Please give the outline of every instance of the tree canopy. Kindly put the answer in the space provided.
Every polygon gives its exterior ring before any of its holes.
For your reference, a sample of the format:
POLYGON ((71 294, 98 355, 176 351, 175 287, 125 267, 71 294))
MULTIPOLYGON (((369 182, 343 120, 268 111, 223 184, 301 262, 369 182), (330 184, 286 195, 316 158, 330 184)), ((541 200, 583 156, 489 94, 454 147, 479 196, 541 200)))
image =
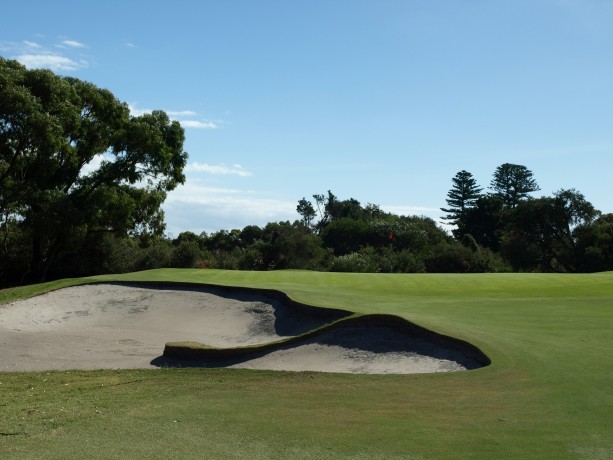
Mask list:
POLYGON ((497 167, 490 185, 490 188, 494 191, 494 195, 502 199, 505 205, 510 208, 516 207, 521 200, 526 198, 529 193, 541 190, 533 177, 533 173, 529 169, 522 165, 506 163, 497 167))
POLYGON ((183 150, 184 132, 178 122, 170 120, 164 112, 158 111, 137 117, 131 116, 127 105, 116 99, 111 92, 75 78, 59 76, 48 70, 28 70, 17 62, 0 58, 0 223, 6 236, 17 230, 30 241, 31 260, 28 278, 37 281, 44 279, 48 268, 59 254, 82 243, 86 236, 96 232, 160 234, 164 231, 163 216, 160 206, 168 192, 184 181, 183 169, 188 155, 183 150))

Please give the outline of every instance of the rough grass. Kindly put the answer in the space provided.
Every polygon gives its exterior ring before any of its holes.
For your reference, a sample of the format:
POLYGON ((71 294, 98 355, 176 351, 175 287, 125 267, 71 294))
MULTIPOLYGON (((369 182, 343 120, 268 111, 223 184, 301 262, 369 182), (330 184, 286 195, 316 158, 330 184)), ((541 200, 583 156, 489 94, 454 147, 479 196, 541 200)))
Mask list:
POLYGON ((463 275, 396 275, 299 272, 236 272, 197 270, 158 270, 125 275, 68 281, 0 292, 0 302, 79 282, 107 280, 200 282, 281 290, 299 302, 366 313, 397 314, 425 327, 474 343, 492 359, 491 366, 470 372, 401 376, 386 376, 273 372, 223 369, 172 369, 121 371, 25 373, 0 373, 0 458, 404 458, 427 459, 452 458, 552 458, 613 459, 613 273, 582 275, 513 274, 463 275))

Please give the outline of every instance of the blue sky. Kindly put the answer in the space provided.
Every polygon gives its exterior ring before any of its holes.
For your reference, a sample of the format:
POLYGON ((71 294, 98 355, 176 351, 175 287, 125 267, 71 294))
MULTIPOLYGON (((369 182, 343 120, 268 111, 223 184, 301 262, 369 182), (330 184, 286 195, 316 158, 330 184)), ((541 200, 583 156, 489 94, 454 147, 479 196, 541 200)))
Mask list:
POLYGON ((447 0, 221 1, 109 1, 103 2, 65 1, 10 2, 3 6, 0 21, 0 54, 31 67, 44 67, 106 87, 136 112, 162 108, 184 125, 189 156, 185 185, 170 193, 164 206, 169 233, 212 231, 298 218, 295 209, 298 199, 330 190, 341 199, 355 198, 397 213, 425 215, 438 219, 453 177, 460 169, 471 171, 482 187, 488 186, 495 168, 502 163, 523 164, 532 170, 544 196, 562 188, 576 188, 602 212, 613 212, 613 197, 610 179, 613 159, 613 0, 447 0))

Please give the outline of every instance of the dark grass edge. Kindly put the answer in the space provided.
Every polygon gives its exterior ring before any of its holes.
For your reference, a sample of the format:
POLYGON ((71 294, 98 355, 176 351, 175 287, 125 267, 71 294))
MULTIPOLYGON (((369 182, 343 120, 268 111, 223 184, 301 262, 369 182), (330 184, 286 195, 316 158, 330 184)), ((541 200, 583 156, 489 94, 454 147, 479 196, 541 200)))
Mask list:
POLYGON ((284 302, 290 309, 316 316, 332 318, 331 322, 320 327, 294 337, 266 343, 241 347, 219 348, 196 342, 169 342, 165 344, 162 356, 166 358, 189 361, 220 360, 243 358, 262 352, 273 351, 337 328, 377 323, 379 325, 403 329, 409 333, 440 345, 451 347, 470 354, 484 367, 491 365, 491 359, 478 347, 464 340, 430 330, 403 317, 387 314, 361 314, 342 309, 316 306, 298 302, 282 291, 266 288, 220 285, 212 283, 183 282, 179 281, 145 281, 100 280, 83 278, 69 278, 46 283, 24 296, 17 294, 20 288, 9 288, 10 294, 8 299, 2 299, 1 303, 32 297, 65 288, 86 285, 117 285, 139 287, 145 286, 162 289, 171 287, 190 288, 197 290, 215 289, 230 295, 236 292, 263 295, 284 302))
POLYGON ((435 332, 396 315, 382 314, 354 314, 299 335, 277 341, 243 347, 219 348, 195 342, 170 342, 165 345, 163 357, 183 361, 219 361, 246 358, 259 353, 274 351, 333 330, 348 327, 367 325, 384 326, 402 330, 414 336, 442 346, 452 348, 471 355, 483 367, 490 365, 491 360, 481 349, 467 341, 435 332))

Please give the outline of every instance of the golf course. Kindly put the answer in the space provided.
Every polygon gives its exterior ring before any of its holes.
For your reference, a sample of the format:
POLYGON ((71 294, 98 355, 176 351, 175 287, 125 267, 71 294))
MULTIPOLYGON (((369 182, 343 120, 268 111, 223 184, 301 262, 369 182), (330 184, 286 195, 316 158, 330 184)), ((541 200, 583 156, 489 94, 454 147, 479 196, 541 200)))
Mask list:
MULTIPOLYGON (((39 366, 33 371, 4 371, 0 373, 0 458, 244 458, 485 459, 613 459, 613 272, 582 274, 493 273, 485 274, 362 274, 286 270, 262 272, 189 269, 158 269, 133 273, 64 280, 0 290, 0 322, 11 304, 82 285, 103 286, 107 283, 141 285, 164 284, 252 289, 281 293, 297 304, 348 313, 302 328, 292 322, 292 336, 352 318, 398 317, 424 330, 469 345, 488 358, 489 364, 456 372, 395 373, 367 373, 270 370, 199 366, 157 366, 128 368, 58 368, 39 366)), ((180 318, 180 304, 163 302, 169 323, 180 318)), ((163 355, 166 344, 163 340, 153 354, 163 355)), ((73 342, 74 349, 87 347, 84 343, 73 342)), ((185 341, 192 341, 187 323, 185 341)), ((266 336, 259 342, 278 338, 266 336)))

